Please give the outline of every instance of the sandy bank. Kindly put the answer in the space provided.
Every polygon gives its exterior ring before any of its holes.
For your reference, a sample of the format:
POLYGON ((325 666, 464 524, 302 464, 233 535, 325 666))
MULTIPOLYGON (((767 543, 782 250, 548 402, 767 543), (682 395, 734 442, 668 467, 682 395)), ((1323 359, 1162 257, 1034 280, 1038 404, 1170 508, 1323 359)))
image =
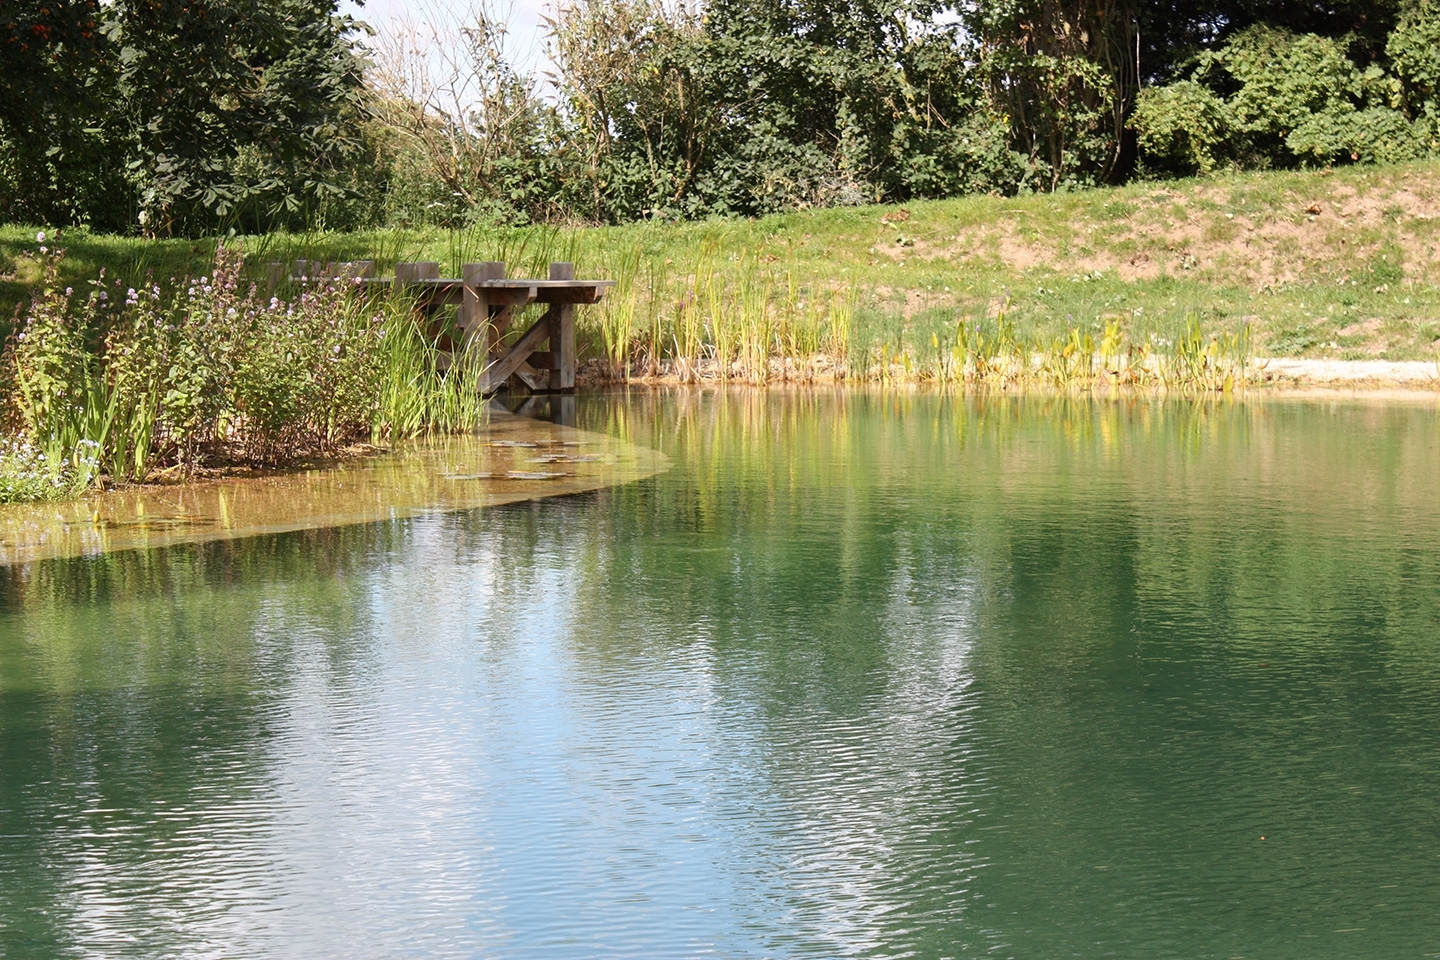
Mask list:
POLYGON ((1262 382, 1365 387, 1440 388, 1440 361, 1339 360, 1291 358, 1261 358, 1254 361, 1262 382))

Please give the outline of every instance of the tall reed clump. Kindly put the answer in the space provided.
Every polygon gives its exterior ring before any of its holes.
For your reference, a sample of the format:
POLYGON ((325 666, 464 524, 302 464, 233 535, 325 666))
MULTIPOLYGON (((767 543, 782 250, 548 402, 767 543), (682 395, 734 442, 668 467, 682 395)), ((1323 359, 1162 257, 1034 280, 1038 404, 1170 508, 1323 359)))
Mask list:
POLYGON ((775 379, 937 383, 979 387, 1081 389, 1118 386, 1179 391, 1226 391, 1246 381, 1252 349, 1251 328, 1206 332, 1196 316, 1187 316, 1173 338, 1129 330, 1120 318, 1106 317, 1093 325, 1067 324, 1055 333, 1021 333, 1009 317, 1008 304, 983 303, 972 316, 955 307, 933 306, 908 313, 860 304, 855 286, 842 276, 829 285, 802 281, 787 264, 773 264, 743 253, 725 257, 712 247, 701 247, 682 264, 628 268, 607 301, 596 331, 611 375, 764 382, 775 379))
POLYGON ((11 404, 30 447, 44 456, 27 462, 76 479, 62 485, 68 490, 83 488, 102 471, 115 481, 137 481, 164 467, 190 472, 207 465, 273 465, 333 453, 358 440, 391 441, 425 431, 469 429, 483 422, 483 408, 470 362, 447 363, 409 302, 398 296, 367 296, 354 280, 312 282, 283 296, 264 296, 255 284, 241 284, 242 257, 237 250, 221 247, 212 273, 131 287, 102 274, 82 296, 56 281, 63 251, 44 252, 46 279, 26 311, 8 354, 11 404))

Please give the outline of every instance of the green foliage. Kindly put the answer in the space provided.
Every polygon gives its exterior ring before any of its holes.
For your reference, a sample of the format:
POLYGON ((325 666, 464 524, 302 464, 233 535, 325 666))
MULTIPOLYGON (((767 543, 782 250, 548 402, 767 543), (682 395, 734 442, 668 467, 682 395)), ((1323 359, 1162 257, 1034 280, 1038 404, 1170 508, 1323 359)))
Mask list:
POLYGON ((113 159, 113 136, 109 128, 106 95, 114 87, 116 64, 102 30, 106 10, 98 0, 57 3, 46 0, 9 0, 0 6, 0 206, 7 218, 29 223, 60 223, 87 218, 91 210, 109 207, 127 209, 123 178, 113 159))
POLYGON ((648 0, 590 0, 566 6, 552 26, 563 103, 562 119, 573 130, 575 185, 565 203, 597 221, 763 214, 792 209, 944 195, 966 188, 1002 189, 1021 179, 997 114, 984 107, 983 93, 951 31, 929 20, 930 5, 907 0, 836 5, 799 2, 714 3, 700 15, 648 0))
POLYGON ((69 499, 86 492, 98 472, 92 442, 83 440, 70 456, 55 459, 26 439, 0 437, 0 503, 48 501, 69 499))
POLYGON ((1182 80, 1167 86, 1149 88, 1141 91, 1131 123, 1138 136, 1139 145, 1153 160, 1166 167, 1208 174, 1218 169, 1222 153, 1233 136, 1231 116, 1223 99, 1205 86, 1192 80, 1182 80))
POLYGON ((1177 172, 1211 173, 1221 165, 1260 166, 1325 165, 1345 161, 1396 162, 1423 157, 1434 149, 1427 117, 1412 118, 1402 111, 1408 89, 1423 97, 1426 52, 1416 48, 1427 40, 1433 23, 1416 13, 1392 33, 1391 46, 1400 76, 1394 78, 1374 63, 1362 71, 1348 56, 1344 42, 1312 34, 1297 34, 1261 25, 1239 32, 1220 50, 1200 54, 1190 78, 1143 92, 1130 122, 1152 168, 1177 172))
POLYGON ((347 169, 360 151, 354 131, 361 114, 363 61, 352 47, 353 19, 335 14, 336 0, 129 0, 53 3, 48 0, 9 0, 0 15, 0 201, 30 222, 89 223, 111 230, 144 229, 148 234, 201 233, 236 225, 249 228, 306 222, 346 199, 347 169))
POLYGON ((1392 106, 1398 106, 1415 122, 1415 140, 1432 153, 1440 152, 1440 6, 1433 0, 1423 0, 1412 6, 1401 19, 1387 41, 1386 50, 1394 73, 1392 106))
POLYGON ((975 59, 994 108, 1009 118, 1014 148, 1028 158, 1031 175, 1025 185, 1033 188, 1052 189, 1113 180, 1120 174, 1120 139, 1135 85, 1133 11, 1126 5, 1101 6, 1055 3, 1044 0, 1009 0, 971 6, 965 23, 979 44, 975 59))
POLYGON ((142 480, 158 466, 173 465, 189 472, 207 463, 281 463, 308 456, 329 454, 354 441, 396 439, 429 429, 469 429, 484 420, 472 360, 447 365, 416 319, 412 303, 366 297, 348 280, 308 284, 291 297, 265 297, 256 285, 240 282, 243 261, 236 250, 221 247, 212 273, 128 288, 101 275, 84 299, 55 282, 64 252, 46 253, 47 282, 27 308, 10 357, 17 404, 29 439, 48 459, 88 482, 98 464, 113 480, 142 480))

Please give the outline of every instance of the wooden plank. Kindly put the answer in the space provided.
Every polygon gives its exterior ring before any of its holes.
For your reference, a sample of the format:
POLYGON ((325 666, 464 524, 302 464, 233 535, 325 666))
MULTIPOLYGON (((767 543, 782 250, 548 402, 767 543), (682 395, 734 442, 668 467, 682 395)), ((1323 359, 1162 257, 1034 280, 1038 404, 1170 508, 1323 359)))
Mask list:
POLYGON ((533 393, 543 393, 549 391, 553 371, 545 370, 535 370, 528 361, 521 364, 513 376, 520 379, 533 393))
MULTIPOLYGON (((551 307, 549 313, 554 314, 550 344, 555 357, 554 370, 550 378, 550 388, 566 392, 574 390, 576 370, 575 324, 575 307, 573 303, 560 303, 551 307)), ((574 281, 574 263, 555 262, 550 264, 550 280, 555 281, 574 281)))
POLYGON ((609 280, 557 279, 553 278, 541 279, 517 278, 506 278, 498 280, 486 281, 488 286, 499 288, 508 287, 535 286, 541 288, 561 288, 594 287, 608 288, 615 286, 617 282, 609 280))
POLYGON ((573 287, 557 288, 537 288, 534 298, 535 302, 557 304, 593 304, 599 302, 604 296, 604 288, 593 285, 582 285, 573 287))
POLYGON ((480 285, 485 289, 492 304, 525 305, 536 301, 536 288, 532 285, 498 287, 488 283, 480 285))
POLYGON ((530 327, 504 356, 491 362, 480 375, 480 388, 483 393, 488 394, 493 392, 509 378, 539 345, 551 335, 553 314, 556 308, 551 308, 530 327))

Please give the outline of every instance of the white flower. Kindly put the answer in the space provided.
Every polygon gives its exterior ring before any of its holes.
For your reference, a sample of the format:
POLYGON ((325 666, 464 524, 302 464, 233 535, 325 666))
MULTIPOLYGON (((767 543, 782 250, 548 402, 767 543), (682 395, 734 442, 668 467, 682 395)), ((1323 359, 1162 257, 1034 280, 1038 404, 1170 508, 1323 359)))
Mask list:
POLYGON ((43 230, 37 233, 36 238, 37 243, 45 243, 46 239, 46 234, 43 230))

